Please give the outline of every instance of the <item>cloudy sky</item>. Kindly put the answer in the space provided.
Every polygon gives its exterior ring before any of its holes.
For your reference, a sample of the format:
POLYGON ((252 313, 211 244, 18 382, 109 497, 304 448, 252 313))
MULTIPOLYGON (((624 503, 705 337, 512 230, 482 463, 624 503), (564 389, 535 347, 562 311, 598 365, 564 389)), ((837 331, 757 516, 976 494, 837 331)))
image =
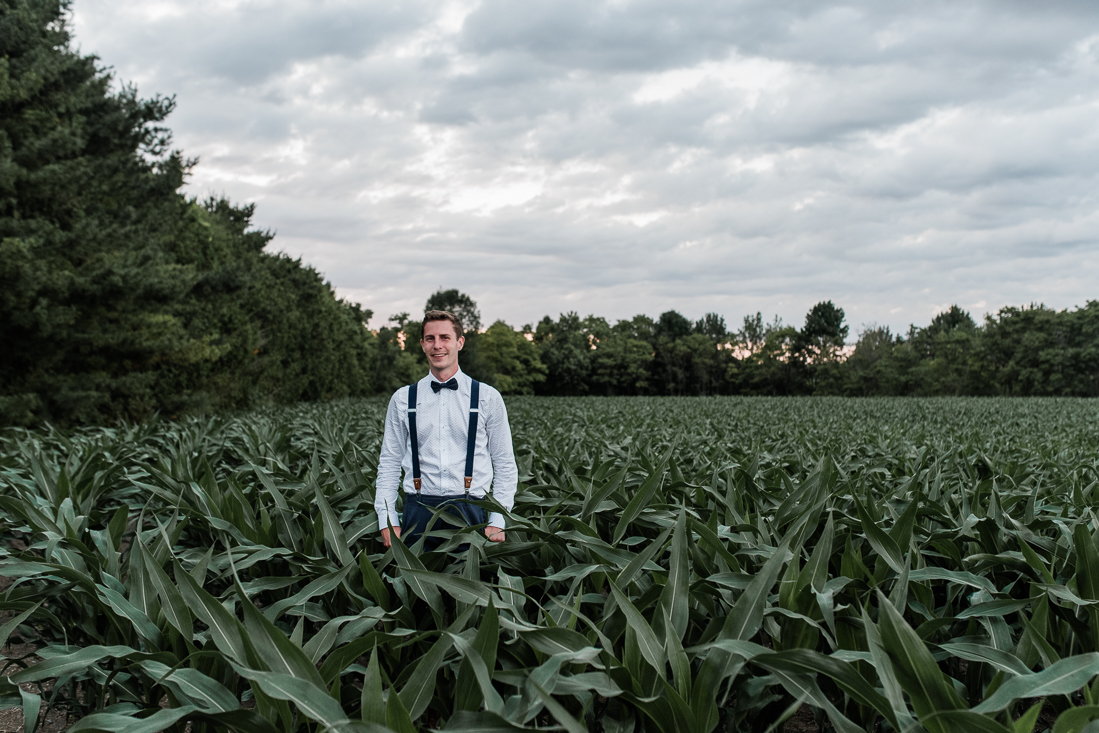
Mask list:
POLYGON ((1069 309, 1099 296, 1099 2, 935 1, 920 2, 769 0, 499 0, 438 2, 345 0, 73 0, 75 41, 147 96, 175 94, 178 108, 169 120, 178 148, 200 159, 188 191, 257 203, 256 225, 278 231, 271 247, 302 258, 327 275, 341 295, 374 310, 376 326, 398 311, 417 312, 437 287, 458 287, 479 302, 485 323, 501 318, 516 326, 570 310, 617 319, 675 309, 692 318, 718 311, 734 327, 755 310, 799 326, 811 304, 828 298, 845 309, 854 335, 864 324, 921 325, 953 302, 979 315, 1030 301, 1069 309))

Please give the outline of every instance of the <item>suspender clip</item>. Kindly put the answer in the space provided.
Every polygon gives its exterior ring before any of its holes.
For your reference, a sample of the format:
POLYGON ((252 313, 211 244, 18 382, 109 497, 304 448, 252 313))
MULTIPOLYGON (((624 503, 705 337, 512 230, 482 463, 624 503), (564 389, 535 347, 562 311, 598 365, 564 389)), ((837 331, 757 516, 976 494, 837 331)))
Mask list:
POLYGON ((421 490, 421 478, 414 478, 413 481, 416 492, 419 494, 421 490))

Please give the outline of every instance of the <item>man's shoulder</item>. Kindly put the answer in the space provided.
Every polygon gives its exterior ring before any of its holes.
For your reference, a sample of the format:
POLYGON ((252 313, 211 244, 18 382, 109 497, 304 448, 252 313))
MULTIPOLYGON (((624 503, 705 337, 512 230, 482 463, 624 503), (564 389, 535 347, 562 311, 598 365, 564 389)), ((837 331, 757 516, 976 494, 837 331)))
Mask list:
POLYGON ((479 399, 484 402, 503 402, 502 394, 493 386, 485 382, 480 382, 479 393, 479 399))
MULTIPOLYGON (((406 404, 410 385, 405 384, 400 387, 392 393, 390 400, 390 404, 406 404)), ((419 381, 415 383, 419 385, 419 381)))
POLYGON ((481 394, 496 392, 495 388, 488 383, 482 380, 475 379, 470 376, 470 384, 476 381, 479 385, 479 389, 481 394))

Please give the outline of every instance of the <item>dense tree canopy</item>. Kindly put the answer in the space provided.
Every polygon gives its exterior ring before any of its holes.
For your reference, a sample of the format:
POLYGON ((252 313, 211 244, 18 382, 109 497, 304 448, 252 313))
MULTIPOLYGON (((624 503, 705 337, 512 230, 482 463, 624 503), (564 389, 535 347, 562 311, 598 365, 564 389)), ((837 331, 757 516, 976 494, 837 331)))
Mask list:
POLYGON ((472 332, 477 332, 481 329, 480 312, 476 304, 470 296, 461 292, 457 289, 439 290, 430 296, 425 304, 425 312, 431 310, 442 310, 455 314, 461 321, 465 330, 472 332))
POLYGON ((172 99, 141 100, 131 86, 112 92, 112 77, 70 47, 66 3, 55 0, 0 0, 0 338, 4 345, 0 371, 0 421, 8 424, 100 422, 200 409, 205 410, 369 393, 376 342, 364 326, 371 314, 339 300, 317 272, 297 261, 263 252, 272 235, 248 230, 253 208, 213 199, 200 203, 179 193, 192 162, 170 148, 170 133, 160 125, 173 108, 172 99))
POLYGON ((968 313, 955 305, 938 315, 925 327, 912 326, 905 337, 893 335, 888 327, 868 326, 849 344, 844 310, 828 300, 812 306, 800 331, 775 319, 767 324, 760 313, 745 317, 743 327, 736 333, 727 332, 722 316, 710 312, 694 323, 675 311, 666 311, 656 320, 642 315, 610 325, 604 318, 567 313, 556 319, 546 315, 534 329, 512 330, 500 320, 478 337, 479 343, 520 344, 529 348, 522 359, 463 360, 463 369, 480 378, 498 382, 504 392, 555 395, 703 395, 726 394, 783 395, 1034 395, 1099 396, 1099 301, 1073 311, 1056 311, 1040 306, 1004 308, 978 325, 968 313), (488 361, 510 366, 489 369, 488 361))
MULTIPOLYGON (((1099 396, 1099 301, 1074 311, 1055 311, 1042 306, 1006 307, 979 324, 956 304, 935 316, 926 327, 911 326, 906 336, 894 336, 888 327, 867 326, 851 344, 844 310, 828 300, 811 307, 800 330, 783 324, 778 317, 767 323, 760 312, 744 317, 741 330, 729 332, 724 317, 711 312, 694 322, 672 309, 654 319, 642 314, 613 324, 601 317, 570 312, 517 330, 498 320, 485 331, 467 330, 462 370, 508 394, 577 395, 704 395, 727 394, 770 395, 1040 395, 1099 396)), ((419 319, 401 313, 391 319, 395 325, 378 331, 378 369, 372 380, 383 393, 418 378, 428 369, 419 347, 419 319)), ((440 290, 429 297, 424 310, 450 306, 465 318, 480 319, 475 299, 457 289, 440 290)))

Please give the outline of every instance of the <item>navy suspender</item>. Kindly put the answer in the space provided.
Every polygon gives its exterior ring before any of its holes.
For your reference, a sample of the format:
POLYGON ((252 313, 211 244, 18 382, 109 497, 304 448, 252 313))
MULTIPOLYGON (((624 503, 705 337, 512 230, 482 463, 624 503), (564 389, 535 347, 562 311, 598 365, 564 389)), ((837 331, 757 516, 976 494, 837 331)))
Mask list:
MULTIPOLYGON (((469 410, 469 424, 467 436, 467 447, 464 482, 465 490, 468 497, 472 482, 474 458, 479 410, 479 382, 471 379, 471 394, 469 410)), ((411 447, 412 471, 414 488, 418 494, 421 489, 421 477, 419 457, 418 433, 416 421, 417 391, 418 383, 413 383, 408 390, 408 424, 411 447)))
POLYGON ((419 493, 421 489, 421 476, 419 458, 418 433, 416 418, 417 394, 417 382, 409 386, 408 395, 408 424, 410 436, 413 478, 413 482, 416 492, 419 493))
POLYGON ((479 410, 479 382, 471 379, 471 395, 469 411, 469 424, 467 434, 467 448, 465 468, 464 482, 467 498, 470 491, 473 473, 474 458, 479 410))

